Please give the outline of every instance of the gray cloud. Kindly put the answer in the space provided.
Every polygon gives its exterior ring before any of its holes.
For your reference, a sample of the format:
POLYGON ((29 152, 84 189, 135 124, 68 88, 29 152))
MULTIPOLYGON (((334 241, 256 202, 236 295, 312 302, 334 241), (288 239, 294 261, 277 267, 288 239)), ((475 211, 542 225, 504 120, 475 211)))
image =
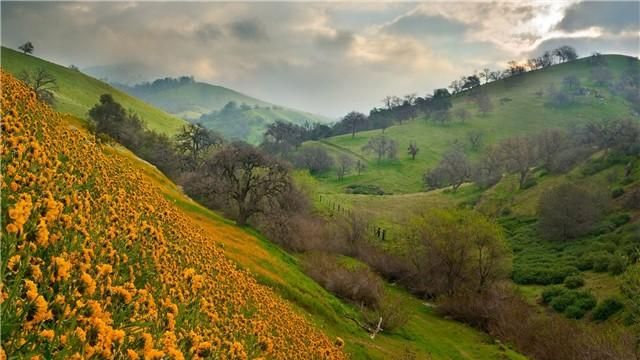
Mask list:
MULTIPOLYGON (((144 2, 134 3, 112 2, 2 2, 2 45, 15 48, 29 39, 36 45, 35 55, 64 65, 75 64, 82 68, 94 66, 117 70, 137 81, 157 77, 193 74, 197 79, 228 87, 272 102, 332 116, 339 116, 352 109, 367 111, 387 95, 413 93, 424 94, 476 69, 501 67, 508 60, 521 57, 560 20, 564 8, 553 3, 525 6, 509 3, 303 3, 220 3, 144 2), (547 25, 541 30, 535 27, 540 21, 547 25)), ((559 44, 575 45, 583 55, 593 51, 616 52, 637 55, 632 36, 604 34, 600 39, 571 38, 568 33, 566 38, 548 40, 537 48, 559 44)))
POLYGON ((599 26, 611 32, 618 32, 626 30, 640 31, 640 2, 634 1, 584 1, 573 5, 567 9, 565 16, 557 26, 558 29, 568 31, 574 31, 586 29, 593 26, 599 26))
POLYGON ((244 19, 232 23, 230 27, 232 34, 238 38, 244 40, 255 41, 264 40, 268 38, 266 27, 260 20, 256 19, 244 19))

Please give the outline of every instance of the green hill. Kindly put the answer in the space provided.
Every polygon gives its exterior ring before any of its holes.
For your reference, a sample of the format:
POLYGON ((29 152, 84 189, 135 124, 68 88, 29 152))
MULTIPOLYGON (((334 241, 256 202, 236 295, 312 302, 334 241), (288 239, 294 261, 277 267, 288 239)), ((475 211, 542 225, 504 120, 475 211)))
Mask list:
POLYGON ((269 103, 246 95, 228 88, 195 81, 191 78, 182 78, 187 81, 171 81, 175 79, 160 79, 148 84, 140 84, 135 86, 121 85, 115 85, 125 92, 144 100, 172 114, 190 121, 197 121, 210 128, 218 131, 229 138, 234 138, 244 140, 256 144, 260 142, 267 125, 279 119, 301 125, 307 122, 330 122, 330 118, 269 103), (235 114, 219 112, 230 102, 234 102, 237 106, 238 110, 235 114))
POLYGON ((17 77, 24 71, 30 72, 40 68, 44 69, 54 76, 57 81, 58 88, 55 92, 55 107, 58 111, 71 114, 82 119, 86 119, 88 111, 93 105, 97 103, 101 94, 109 93, 113 95, 114 99, 126 108, 138 114, 145 122, 150 129, 167 134, 173 134, 183 125, 185 121, 156 108, 105 83, 80 72, 30 55, 25 55, 14 50, 2 47, 1 56, 1 64, 2 68, 17 77))
MULTIPOLYGON (((482 86, 493 103, 493 110, 485 115, 479 114, 477 107, 466 94, 453 95, 452 120, 448 125, 439 125, 424 118, 420 118, 387 128, 385 134, 399 143, 397 160, 376 161, 373 155, 364 154, 361 148, 371 137, 381 134, 381 130, 359 132, 352 138, 350 134, 324 139, 319 143, 334 154, 344 153, 354 157, 361 157, 367 161, 367 170, 361 175, 352 174, 339 181, 334 173, 322 174, 316 178, 322 184, 324 192, 342 193, 348 185, 360 184, 380 186, 386 193, 410 193, 423 191, 422 176, 427 168, 432 167, 438 162, 442 154, 456 142, 468 144, 467 136, 472 131, 482 131, 485 146, 512 136, 534 133, 545 128, 564 128, 587 121, 614 118, 639 118, 633 112, 627 101, 611 92, 607 86, 600 86, 591 81, 590 68, 586 58, 569 63, 556 65, 546 69, 529 72, 519 76, 493 82, 482 86), (578 97, 574 104, 558 108, 547 106, 549 85, 553 84, 558 88, 562 87, 562 79, 570 74, 578 77, 583 87, 596 91, 601 97, 591 95, 578 97), (420 150, 414 162, 405 152, 410 142, 416 142, 420 150), (471 115, 464 123, 455 118, 455 113, 458 108, 466 108, 471 115)), ((629 63, 638 60, 626 56, 609 55, 605 58, 616 81, 629 63)), ((482 151, 472 152, 467 145, 467 153, 472 159, 482 151)))

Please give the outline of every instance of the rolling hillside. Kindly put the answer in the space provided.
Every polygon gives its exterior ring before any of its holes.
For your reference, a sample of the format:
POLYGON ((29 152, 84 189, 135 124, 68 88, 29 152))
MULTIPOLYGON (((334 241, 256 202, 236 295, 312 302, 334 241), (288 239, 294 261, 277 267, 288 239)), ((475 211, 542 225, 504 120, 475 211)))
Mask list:
MULTIPOLYGON (((607 87, 594 84, 590 77, 590 66, 585 58, 574 62, 556 65, 549 68, 494 82, 482 86, 493 102, 493 110, 485 115, 478 114, 476 105, 469 100, 469 95, 461 94, 453 97, 452 120, 448 125, 439 125, 421 118, 387 128, 384 134, 398 142, 398 160, 384 160, 376 162, 373 155, 363 154, 362 147, 371 137, 381 134, 381 130, 359 132, 353 139, 350 134, 325 139, 319 142, 332 154, 342 153, 367 160, 368 170, 360 175, 351 174, 342 181, 338 181, 334 173, 323 174, 317 177, 325 193, 342 193, 348 185, 361 184, 380 186, 386 193, 415 193, 423 190, 422 176, 427 168, 435 166, 442 154, 456 142, 467 144, 467 136, 472 131, 482 131, 485 146, 511 136, 534 133, 545 128, 566 128, 572 125, 592 120, 623 118, 640 119, 622 97, 612 94, 607 87), (576 74, 584 87, 597 91, 601 98, 591 95, 578 97, 576 103, 560 108, 546 106, 548 89, 551 84, 561 88, 563 77, 576 74), (414 162, 405 152, 410 142, 416 142, 420 150, 414 162), (455 117, 455 111, 460 108, 468 109, 472 116, 463 123, 455 117)), ((624 56, 610 55, 605 58, 616 80, 631 61, 639 60, 624 56)), ((472 159, 480 153, 474 152, 467 147, 467 153, 472 159)))
POLYGON ((40 68, 47 70, 57 80, 58 90, 55 91, 56 97, 55 107, 58 111, 71 114, 85 120, 88 116, 88 110, 98 102, 100 95, 107 93, 112 94, 115 100, 122 104, 124 108, 129 109, 138 114, 151 130, 171 135, 181 128, 185 121, 156 108, 105 83, 82 73, 60 65, 55 64, 31 55, 25 55, 14 50, 2 47, 1 52, 1 65, 3 70, 7 71, 17 77, 22 71, 32 72, 40 68))
POLYGON ((343 350, 355 359, 389 359, 408 351, 424 359, 524 359, 509 349, 492 343, 485 335, 466 326, 436 316, 431 308, 397 289, 389 288, 405 298, 414 312, 405 330, 379 335, 374 341, 344 316, 358 311, 325 291, 302 272, 298 260, 252 232, 238 228, 225 219, 190 200, 159 171, 120 146, 96 145, 82 127, 82 121, 70 116, 62 116, 35 101, 23 85, 3 73, 3 146, 10 150, 2 153, 3 188, 12 188, 11 195, 4 191, 2 204, 3 224, 3 262, 2 283, 6 285, 3 295, 12 306, 3 317, 3 352, 28 356, 45 353, 63 358, 81 352, 86 356, 99 353, 106 357, 155 357, 193 353, 198 357, 259 358, 344 358, 343 350), (36 316, 26 317, 25 300, 38 303, 36 316), (46 188, 24 180, 47 177, 46 188))
POLYGON ((195 81, 176 82, 169 85, 153 85, 163 81, 159 80, 148 85, 129 86, 125 85, 113 85, 130 94, 144 100, 174 115, 193 122, 198 122, 221 133, 226 137, 244 140, 254 144, 260 143, 267 125, 278 120, 282 120, 301 125, 305 123, 324 122, 331 122, 329 118, 269 103, 246 95, 228 88, 195 81), (228 103, 233 101, 237 106, 236 114, 224 113, 220 112, 228 103))

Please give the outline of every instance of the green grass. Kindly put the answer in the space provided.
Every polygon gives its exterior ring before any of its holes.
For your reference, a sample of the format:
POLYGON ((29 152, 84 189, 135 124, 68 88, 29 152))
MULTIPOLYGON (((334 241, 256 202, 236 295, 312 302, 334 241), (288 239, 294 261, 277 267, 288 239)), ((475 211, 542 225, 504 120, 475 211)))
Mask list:
POLYGON ((25 55, 14 50, 1 47, 1 66, 3 70, 7 71, 17 77, 23 71, 31 72, 39 68, 43 68, 53 75, 57 79, 58 89, 55 93, 56 102, 54 106, 58 111, 71 114, 82 119, 88 119, 88 110, 98 102, 100 95, 107 93, 112 94, 115 100, 128 109, 136 113, 142 118, 149 129, 170 135, 176 133, 186 121, 182 120, 118 90, 103 82, 79 72, 30 55, 25 55))
MULTIPOLYGON (((532 134, 545 128, 564 128, 580 122, 610 118, 633 117, 632 112, 625 100, 610 93, 606 88, 595 85, 590 79, 590 66, 584 58, 575 62, 557 65, 546 69, 530 72, 514 78, 498 81, 483 86, 494 104, 493 110, 485 116, 480 115, 467 94, 453 96, 453 114, 457 108, 467 108, 473 116, 463 123, 454 118, 449 125, 438 125, 421 118, 388 128, 384 133, 398 142, 398 159, 377 162, 372 155, 363 153, 361 149, 371 137, 382 134, 381 130, 358 132, 354 138, 349 134, 326 139, 319 143, 334 154, 341 153, 367 158, 368 170, 360 176, 351 175, 339 182, 335 176, 318 176, 318 180, 328 185, 327 190, 336 193, 344 192, 344 188, 350 184, 374 184, 391 193, 411 193, 423 190, 422 176, 427 168, 435 166, 445 151, 456 141, 468 144, 467 136, 470 131, 478 130, 484 132, 484 145, 495 143, 502 139, 518 135, 532 134), (546 96, 540 97, 534 94, 542 89, 545 93, 552 82, 560 89, 563 77, 573 74, 579 76, 582 86, 598 90, 606 99, 601 100, 591 96, 578 97, 577 103, 561 108, 554 108, 544 105, 548 100, 546 96), (420 150, 414 162, 405 152, 410 142, 416 142, 420 150), (501 98, 510 98, 510 101, 500 104, 501 98)), ((617 79, 628 64, 630 57, 611 55, 607 57, 608 65, 617 79)), ((480 154, 467 148, 468 155, 473 159, 480 154)))

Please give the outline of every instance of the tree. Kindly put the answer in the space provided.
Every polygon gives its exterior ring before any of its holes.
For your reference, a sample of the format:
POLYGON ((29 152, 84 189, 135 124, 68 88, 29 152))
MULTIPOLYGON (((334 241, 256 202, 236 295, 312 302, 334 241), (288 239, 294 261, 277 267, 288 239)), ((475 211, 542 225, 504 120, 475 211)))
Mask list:
POLYGON ((329 170, 334 164, 333 158, 328 154, 326 150, 319 146, 308 146, 302 148, 294 157, 294 164, 300 168, 305 168, 309 170, 311 174, 315 174, 329 170))
POLYGON ((397 147, 396 142, 392 139, 384 135, 375 136, 370 138, 366 145, 362 147, 363 152, 370 153, 372 152, 376 155, 378 163, 384 157, 391 159, 395 158, 397 147))
POLYGON ((473 130, 469 132, 468 131, 467 137, 472 150, 476 151, 481 147, 484 134, 482 131, 478 130, 473 130))
POLYGON ((479 91, 474 94, 473 98, 477 105, 480 112, 483 116, 485 115, 493 109, 493 105, 490 98, 489 97, 486 92, 482 91, 479 91))
POLYGON ((514 137, 502 141, 499 145, 498 150, 507 170, 508 171, 518 173, 519 177, 519 185, 521 189, 524 188, 533 167, 537 164, 538 160, 537 147, 535 141, 528 137, 514 137))
POLYGON ((264 135, 263 143, 260 145, 264 150, 272 154, 276 154, 285 155, 295 148, 297 149, 303 141, 303 134, 304 130, 301 126, 282 120, 276 120, 275 122, 268 125, 264 135))
POLYGON ((211 147, 218 147, 222 145, 223 141, 222 136, 215 132, 206 128, 200 124, 187 124, 189 125, 184 125, 180 132, 175 136, 178 151, 184 155, 186 155, 187 162, 187 166, 190 170, 194 170, 199 167, 202 160, 204 152, 211 147))
POLYGON ((604 86, 610 83, 613 79, 613 75, 611 71, 608 67, 602 66, 598 66, 591 69, 591 78, 596 84, 600 86, 604 86))
POLYGON ((455 192, 465 181, 468 181, 471 175, 471 166, 464 152, 459 147, 455 147, 444 153, 444 154, 438 166, 443 172, 447 181, 447 183, 451 185, 455 192))
POLYGON ((637 150, 637 145, 640 138, 640 125, 629 120, 622 120, 616 119, 614 120, 607 120, 596 122, 590 122, 586 127, 587 140, 591 143, 596 145, 599 149, 604 150, 603 157, 608 156, 609 150, 612 149, 626 153, 632 153, 637 150))
POLYGON ((478 86, 480 86, 480 78, 476 75, 472 75, 464 78, 464 82, 462 86, 462 90, 464 91, 472 89, 478 86))
POLYGON ((357 159, 356 162, 355 168, 359 176, 366 168, 365 162, 361 160, 361 159, 357 159))
POLYGON ((465 123, 465 121, 469 118, 470 114, 468 110, 464 108, 459 108, 455 110, 454 115, 459 119, 461 123, 465 123))
POLYGON ((439 210, 430 211, 412 220, 408 227, 406 236, 410 250, 408 256, 423 283, 416 285, 425 287, 425 292, 434 296, 446 294, 450 295, 463 291, 482 291, 498 281, 508 276, 511 256, 504 236, 499 226, 475 211, 467 210, 439 210))
POLYGON ((27 42, 17 48, 20 50, 25 54, 32 54, 34 49, 34 45, 29 41, 27 41, 27 42))
POLYGON ((542 236, 551 240, 568 240, 588 233, 600 218, 604 204, 603 198, 585 189, 570 183, 564 183, 544 192, 539 199, 538 208, 539 217, 538 224, 538 230, 542 236))
POLYGON ((365 123, 367 119, 366 115, 356 111, 352 111, 345 116, 341 121, 346 124, 351 130, 352 138, 355 137, 356 132, 360 126, 361 126, 365 123))
POLYGON ((411 142, 407 150, 409 155, 412 157, 412 160, 415 160, 415 158, 418 152, 419 152, 419 148, 415 142, 411 142))
POLYGON ((431 119, 432 117, 433 121, 442 125, 449 123, 450 120, 451 122, 451 114, 449 110, 446 110, 442 109, 444 110, 440 110, 434 111, 431 115, 431 119))
POLYGON ((486 188, 492 186, 498 183, 502 177, 502 171, 503 167, 501 155, 495 147, 492 147, 485 152, 478 163, 473 167, 472 174, 472 179, 479 187, 486 188))
POLYGON ((536 141, 536 147, 538 151, 538 155, 544 167, 548 170, 551 170, 555 159, 567 146, 569 141, 567 135, 562 130, 556 129, 545 129, 535 137, 536 141))
POLYGON ((448 90, 444 88, 435 89, 431 98, 431 106, 433 111, 449 110, 452 106, 451 98, 450 100, 451 95, 448 90))
POLYGON ((575 75, 568 75, 563 78, 563 83, 566 88, 573 91, 577 90, 580 86, 580 82, 579 78, 575 75))
POLYGON ((491 71, 489 68, 485 68, 479 73, 479 77, 485 81, 484 83, 487 84, 490 80, 491 82, 491 71))
POLYGON ((281 205, 282 196, 291 190, 292 185, 287 166, 281 162, 267 155, 250 145, 240 142, 235 142, 226 146, 207 161, 206 167, 215 187, 213 190, 233 206, 236 214, 236 223, 243 227, 254 214, 261 213, 273 206, 281 205))
POLYGON ((574 48, 570 46, 565 45, 553 50, 553 55, 555 55, 559 60, 561 62, 573 61, 577 59, 578 56, 575 49, 574 48))
POLYGON ((44 68, 39 68, 32 72, 22 71, 18 77, 22 81, 35 92, 38 99, 46 104, 53 105, 55 98, 54 91, 58 89, 56 78, 44 68))
POLYGON ((341 180, 348 174, 351 169, 353 165, 353 161, 352 158, 345 154, 342 154, 339 158, 338 162, 337 175, 339 180, 341 180))

